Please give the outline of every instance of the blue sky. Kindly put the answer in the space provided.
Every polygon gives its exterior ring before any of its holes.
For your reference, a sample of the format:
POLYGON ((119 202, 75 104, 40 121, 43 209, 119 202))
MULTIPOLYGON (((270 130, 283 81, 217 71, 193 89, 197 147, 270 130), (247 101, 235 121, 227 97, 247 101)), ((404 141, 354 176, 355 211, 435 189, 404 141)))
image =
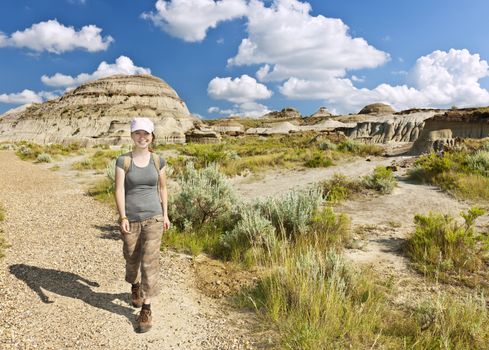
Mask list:
POLYGON ((45 101, 90 80, 117 73, 135 74, 148 72, 167 81, 185 102, 191 112, 204 118, 220 118, 230 114, 256 116, 286 107, 295 107, 304 115, 310 115, 323 106, 335 113, 354 113, 367 104, 377 102, 389 103, 398 110, 416 107, 432 107, 445 108, 489 105, 489 47, 488 43, 489 23, 484 17, 489 11, 489 2, 485 0, 456 1, 452 0, 344 0, 338 1, 316 0, 307 1, 291 0, 113 0, 1 0, 0 5, 0 113, 25 103, 45 101))

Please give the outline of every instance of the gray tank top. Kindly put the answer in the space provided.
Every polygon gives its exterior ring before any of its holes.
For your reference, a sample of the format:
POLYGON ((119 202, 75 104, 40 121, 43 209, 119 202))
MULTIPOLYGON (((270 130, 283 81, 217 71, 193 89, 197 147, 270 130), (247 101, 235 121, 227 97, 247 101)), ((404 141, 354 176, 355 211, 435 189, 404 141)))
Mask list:
MULTIPOLYGON (((126 215, 130 221, 141 221, 162 214, 162 209, 158 192, 158 174, 152 156, 146 167, 137 167, 132 160, 128 171, 125 176, 124 188, 125 190, 125 205, 126 215)), ((124 156, 119 156, 116 162, 116 166, 124 170, 124 156)), ((160 156, 160 171, 165 165, 165 160, 160 156)))

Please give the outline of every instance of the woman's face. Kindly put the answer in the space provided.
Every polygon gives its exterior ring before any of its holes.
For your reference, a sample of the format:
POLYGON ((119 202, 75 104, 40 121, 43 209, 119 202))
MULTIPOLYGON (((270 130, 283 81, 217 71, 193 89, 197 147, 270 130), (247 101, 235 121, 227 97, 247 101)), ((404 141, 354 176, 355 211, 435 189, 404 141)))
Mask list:
POLYGON ((131 132, 131 137, 135 144, 137 148, 148 148, 152 141, 152 134, 147 132, 143 130, 138 130, 132 133, 131 132))

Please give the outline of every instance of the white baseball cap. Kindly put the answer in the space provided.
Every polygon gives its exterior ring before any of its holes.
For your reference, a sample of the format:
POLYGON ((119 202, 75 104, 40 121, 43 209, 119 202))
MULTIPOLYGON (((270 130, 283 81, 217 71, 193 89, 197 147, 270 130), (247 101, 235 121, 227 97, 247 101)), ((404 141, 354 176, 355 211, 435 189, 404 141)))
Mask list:
POLYGON ((152 121, 148 118, 144 117, 136 117, 131 121, 130 125, 131 129, 131 133, 136 131, 139 130, 143 130, 151 134, 154 130, 154 125, 152 121))

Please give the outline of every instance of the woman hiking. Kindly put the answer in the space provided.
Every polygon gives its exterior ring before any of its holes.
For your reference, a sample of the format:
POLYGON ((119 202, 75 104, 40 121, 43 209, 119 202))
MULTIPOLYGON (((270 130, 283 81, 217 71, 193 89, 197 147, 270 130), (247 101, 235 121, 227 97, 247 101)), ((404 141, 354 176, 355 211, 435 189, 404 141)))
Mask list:
POLYGON ((133 151, 119 156, 116 162, 115 181, 115 196, 117 208, 119 215, 119 223, 123 241, 123 253, 126 263, 126 271, 125 280, 131 284, 131 302, 133 306, 141 309, 137 319, 137 332, 147 332, 152 326, 151 299, 158 294, 160 244, 163 231, 170 227, 167 208, 167 192, 165 166, 165 160, 151 151, 151 147, 155 139, 154 134, 154 124, 150 119, 143 117, 137 117, 132 120, 130 126, 133 151))

